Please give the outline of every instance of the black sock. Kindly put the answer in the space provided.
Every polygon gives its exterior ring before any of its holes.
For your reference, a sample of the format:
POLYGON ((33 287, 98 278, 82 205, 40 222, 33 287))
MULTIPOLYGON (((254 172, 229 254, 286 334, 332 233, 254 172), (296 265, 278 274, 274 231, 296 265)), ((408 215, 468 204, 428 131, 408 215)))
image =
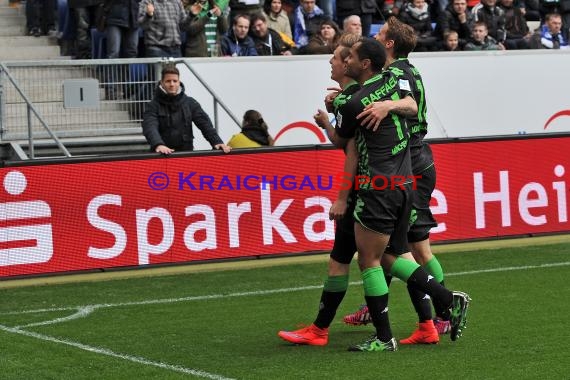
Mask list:
MULTIPOLYGON (((447 306, 442 304, 441 302, 437 302, 436 300, 432 300, 435 312, 436 317, 440 318, 444 320, 448 320, 449 319, 448 304, 447 306)), ((445 286, 443 280, 439 283, 443 286, 445 286)))
POLYGON ((390 326, 388 315, 388 293, 380 296, 365 296, 369 311, 374 325, 376 329, 376 333, 379 340, 383 342, 387 342, 393 337, 390 326))
POLYGON ((391 284, 391 282, 393 278, 393 276, 391 274, 384 272, 385 280, 388 287, 389 288, 391 284))
MULTIPOLYGON (((436 302, 448 309, 452 305, 453 297, 452 292, 447 289, 440 284, 421 267, 418 267, 409 278, 407 284, 427 294, 436 302)), ((450 314, 447 309, 443 314, 450 314)))
POLYGON ((424 322, 432 319, 432 314, 430 298, 424 293, 420 291, 416 288, 412 286, 408 285, 407 287, 409 295, 418 316, 419 322, 424 322))
POLYGON ((328 328, 332 322, 335 316, 336 312, 346 293, 346 291, 339 292, 335 292, 323 291, 321 297, 318 314, 314 322, 315 325, 320 328, 328 328))

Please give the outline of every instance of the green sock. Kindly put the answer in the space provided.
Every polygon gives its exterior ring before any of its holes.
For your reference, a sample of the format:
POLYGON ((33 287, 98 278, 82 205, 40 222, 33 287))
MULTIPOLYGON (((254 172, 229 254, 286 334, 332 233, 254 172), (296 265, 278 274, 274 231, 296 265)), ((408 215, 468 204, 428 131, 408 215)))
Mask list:
POLYGON ((431 258, 424 266, 428 273, 432 275, 436 280, 437 282, 441 283, 444 281, 444 277, 443 270, 441 265, 435 256, 432 256, 432 260, 431 258))
POLYGON ((325 281, 323 290, 329 292, 343 292, 347 290, 348 286, 348 282, 349 276, 347 275, 342 275, 340 276, 329 276, 325 281))
POLYGON ((398 257, 392 266, 391 270, 391 274, 396 277, 405 282, 407 282, 409 278, 412 274, 419 266, 418 264, 412 261, 398 257))
POLYGON ((388 288, 385 279, 382 267, 371 267, 373 268, 368 268, 362 271, 361 276, 363 281, 364 293, 365 296, 380 296, 388 294, 388 288))

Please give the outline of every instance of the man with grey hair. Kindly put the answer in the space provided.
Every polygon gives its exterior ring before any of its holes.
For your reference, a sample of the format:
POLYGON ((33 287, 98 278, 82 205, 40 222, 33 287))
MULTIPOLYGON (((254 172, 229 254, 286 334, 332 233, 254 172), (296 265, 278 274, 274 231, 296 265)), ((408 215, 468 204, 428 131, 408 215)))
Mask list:
POLYGON ((352 15, 344 19, 343 24, 343 32, 346 33, 350 33, 362 36, 362 25, 361 21, 360 16, 356 15, 352 15))

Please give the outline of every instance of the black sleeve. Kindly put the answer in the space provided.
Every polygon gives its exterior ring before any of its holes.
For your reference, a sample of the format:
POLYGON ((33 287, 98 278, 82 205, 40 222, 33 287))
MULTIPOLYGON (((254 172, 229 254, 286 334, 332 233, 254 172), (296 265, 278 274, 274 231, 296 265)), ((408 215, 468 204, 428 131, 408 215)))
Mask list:
POLYGON ((151 147, 152 152, 159 145, 166 145, 163 140, 160 134, 159 129, 158 107, 158 103, 154 100, 146 104, 145 110, 143 116, 142 126, 143 134, 151 147))
POLYGON ((343 105, 339 106, 336 117, 337 120, 335 128, 337 135, 340 137, 348 139, 354 137, 356 130, 358 127, 360 122, 355 118, 362 110, 356 106, 359 104, 352 101, 349 101, 343 105))
POLYGON ((203 110, 199 103, 195 99, 190 97, 190 104, 192 115, 192 121, 200 130, 205 139, 209 142, 212 147, 218 144, 222 144, 223 142, 215 130, 209 117, 203 110))

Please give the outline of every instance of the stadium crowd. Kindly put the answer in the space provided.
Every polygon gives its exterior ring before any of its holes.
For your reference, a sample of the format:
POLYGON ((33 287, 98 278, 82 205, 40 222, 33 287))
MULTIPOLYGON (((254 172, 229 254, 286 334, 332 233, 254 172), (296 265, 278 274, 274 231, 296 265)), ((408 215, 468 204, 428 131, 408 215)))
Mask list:
POLYGON ((33 36, 48 35, 57 36, 63 48, 63 53, 79 59, 100 58, 241 56, 306 54, 332 54, 343 31, 360 33, 365 36, 374 35, 387 18, 394 16, 414 29, 418 41, 415 51, 501 50, 528 49, 567 49, 570 28, 570 0, 297 0, 45 0, 26 0, 25 4, 28 33, 33 36), (530 30, 527 21, 538 21, 540 26, 535 30, 530 30), (100 49, 101 41, 105 41, 105 49, 100 49))

